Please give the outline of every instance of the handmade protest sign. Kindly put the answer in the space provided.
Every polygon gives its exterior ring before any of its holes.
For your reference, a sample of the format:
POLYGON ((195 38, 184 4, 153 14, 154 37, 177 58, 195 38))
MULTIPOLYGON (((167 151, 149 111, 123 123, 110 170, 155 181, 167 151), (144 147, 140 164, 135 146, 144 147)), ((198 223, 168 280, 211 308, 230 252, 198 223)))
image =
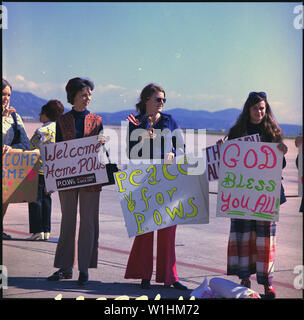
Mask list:
MULTIPOLYGON (((218 144, 207 147, 206 149, 202 149, 205 151, 206 155, 206 163, 208 179, 210 181, 218 180, 219 165, 220 159, 220 150, 218 144)), ((254 135, 250 135, 243 137, 238 138, 232 140, 246 141, 259 142, 260 138, 259 134, 252 134, 254 135)))
POLYGON ((39 152, 35 151, 24 151, 20 149, 11 149, 9 152, 2 155, 2 203, 9 203, 32 202, 36 201, 38 188, 39 152))
POLYGON ((101 151, 101 144, 97 139, 97 135, 84 138, 71 140, 44 145, 41 149, 41 154, 47 192, 59 190, 58 191, 100 184, 108 181, 105 164, 99 161, 98 153, 101 151))
POLYGON ((216 216, 243 219, 271 221, 278 221, 279 217, 280 195, 283 154, 277 148, 278 143, 267 143, 263 142, 251 143, 229 140, 223 144, 220 148, 222 156, 220 162, 217 203, 217 212, 216 216))
POLYGON ((129 165, 127 170, 121 171, 115 174, 116 185, 118 190, 121 205, 129 237, 140 235, 148 232, 179 224, 201 224, 209 223, 209 189, 206 174, 194 175, 189 174, 190 165, 186 162, 183 164, 151 164, 129 165))

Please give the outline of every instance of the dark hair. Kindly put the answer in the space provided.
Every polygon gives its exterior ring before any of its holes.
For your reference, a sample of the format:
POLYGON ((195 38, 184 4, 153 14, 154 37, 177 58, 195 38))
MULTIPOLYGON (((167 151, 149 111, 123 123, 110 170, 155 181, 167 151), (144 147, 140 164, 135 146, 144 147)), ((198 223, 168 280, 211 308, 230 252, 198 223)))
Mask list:
POLYGON ((12 91, 12 87, 8 81, 2 78, 2 90, 6 89, 4 88, 8 86, 9 86, 12 91))
POLYGON ((64 107, 60 101, 58 100, 49 100, 41 109, 41 114, 45 114, 50 120, 51 121, 56 121, 60 115, 64 112, 64 107))
POLYGON ((283 134, 279 126, 273 117, 272 111, 269 104, 267 100, 266 94, 262 95, 258 93, 250 93, 244 105, 242 112, 239 116, 237 120, 235 125, 230 129, 229 134, 230 138, 235 138, 247 135, 247 127, 250 120, 250 108, 261 101, 265 101, 266 108, 264 117, 261 123, 262 135, 261 140, 265 142, 281 142, 283 138, 283 134))
POLYGON ((156 92, 163 92, 165 97, 165 92, 163 88, 160 86, 156 84, 152 83, 150 83, 143 89, 140 95, 139 101, 136 105, 136 110, 141 114, 145 114, 146 112, 146 103, 152 95, 156 92))
POLYGON ((83 88, 88 87, 92 90, 94 89, 94 83, 91 81, 90 80, 77 77, 76 78, 70 79, 67 84, 65 88, 65 89, 67 93, 67 101, 72 104, 74 104, 74 99, 77 92, 82 90, 83 88))

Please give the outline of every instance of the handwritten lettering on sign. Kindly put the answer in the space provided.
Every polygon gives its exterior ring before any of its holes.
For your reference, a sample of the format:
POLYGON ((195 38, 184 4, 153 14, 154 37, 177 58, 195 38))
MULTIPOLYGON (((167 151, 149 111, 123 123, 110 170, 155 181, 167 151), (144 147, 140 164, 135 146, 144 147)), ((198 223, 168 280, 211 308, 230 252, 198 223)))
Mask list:
POLYGON ((9 152, 2 155, 2 187, 3 203, 8 203, 31 202, 36 201, 38 188, 39 152, 35 151, 24 151, 20 149, 11 149, 9 152))
MULTIPOLYGON (((219 167, 220 159, 220 149, 218 145, 216 145, 218 144, 207 147, 208 148, 204 149, 206 154, 207 170, 208 180, 211 181, 218 180, 219 167)), ((259 142, 260 138, 259 134, 252 134, 254 135, 250 135, 243 137, 241 137, 233 140, 244 141, 259 142)))
POLYGON ((89 137, 44 145, 41 150, 46 186, 47 191, 64 190, 100 184, 108 181, 105 164, 99 161, 98 156, 101 147, 101 143, 97 139, 97 135, 89 137))
POLYGON ((209 223, 209 195, 208 182, 205 174, 199 175, 190 175, 187 170, 188 164, 173 164, 169 165, 163 164, 143 164, 135 166, 130 164, 128 169, 115 174, 116 186, 117 186, 121 205, 129 237, 139 235, 156 230, 178 224, 197 223, 209 223))
POLYGON ((277 148, 277 143, 270 143, 258 142, 253 144, 249 144, 243 141, 235 141, 231 140, 224 143, 220 148, 222 156, 220 162, 217 203, 217 216, 234 218, 258 220, 273 221, 278 221, 279 217, 280 195, 283 154, 277 148))

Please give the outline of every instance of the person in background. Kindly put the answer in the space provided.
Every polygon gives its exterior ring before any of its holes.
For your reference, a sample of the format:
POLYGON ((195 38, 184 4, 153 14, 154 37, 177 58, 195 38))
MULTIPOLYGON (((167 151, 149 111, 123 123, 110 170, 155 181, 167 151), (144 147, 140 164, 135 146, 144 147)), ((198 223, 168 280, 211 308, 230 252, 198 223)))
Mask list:
MULTIPOLYGON (((130 159, 134 158, 130 152, 134 145, 140 141, 150 144, 150 160, 154 157, 153 153, 152 140, 156 138, 154 129, 168 129, 172 132, 179 127, 172 116, 161 112, 166 101, 164 88, 152 83, 148 85, 142 90, 139 103, 135 106, 140 115, 136 116, 134 121, 129 123, 128 141, 127 142, 130 159), (131 132, 137 128, 146 129, 146 135, 140 137, 139 141, 130 141, 131 132)), ((180 283, 177 276, 175 250, 175 243, 176 225, 157 230, 157 252, 156 275, 156 282, 163 282, 166 287, 172 286, 177 289, 187 290, 187 287, 180 283)), ((141 287, 144 289, 149 289, 153 270, 153 240, 154 232, 150 232, 142 235, 136 236, 130 254, 125 274, 125 279, 141 279, 141 287)), ((176 154, 176 141, 173 140, 173 148, 166 150, 164 144, 161 145, 160 156, 164 161, 172 162, 176 154)), ((139 153, 144 149, 142 148, 139 153)), ((146 156, 141 154, 140 156, 146 156)))
MULTIPOLYGON (((72 278, 72 269, 74 264, 75 250, 75 237, 77 214, 77 206, 79 200, 80 214, 80 221, 78 241, 78 267, 79 271, 78 284, 83 285, 87 284, 88 280, 88 268, 97 268, 98 254, 99 220, 99 202, 101 185, 95 185, 88 187, 81 187, 73 189, 63 190, 58 192, 61 206, 62 216, 60 234, 57 246, 54 263, 54 267, 60 269, 46 279, 50 281, 55 281, 72 278)), ((67 101, 73 105, 72 110, 59 117, 56 123, 56 142, 78 139, 90 136, 98 135, 103 128, 102 122, 102 118, 91 112, 87 109, 91 99, 92 91, 95 85, 90 80, 77 77, 69 80, 66 86, 67 97, 67 101)), ((106 142, 101 139, 101 143, 106 142)))
MULTIPOLYGON (((30 143, 26 133, 24 125, 22 119, 13 107, 10 106, 10 99, 12 91, 12 87, 6 79, 2 79, 2 153, 3 155, 8 152, 12 149, 17 149, 30 150, 30 143)), ((8 207, 8 203, 4 203, 2 206, 2 219, 3 219, 8 207)), ((3 232, 2 233, 2 239, 6 240, 11 239, 11 236, 3 232)))
MULTIPOLYGON (((302 153, 303 151, 303 136, 299 135, 298 135, 295 140, 295 145, 298 149, 302 144, 302 153)), ((303 212, 304 207, 303 198, 303 194, 302 197, 300 206, 299 211, 300 212, 304 213, 303 212)), ((296 163, 297 168, 299 168, 298 164, 299 158, 298 160, 298 156, 297 154, 296 163)), ((303 171, 302 174, 302 179, 301 184, 302 182, 302 189, 303 187, 303 171)))
MULTIPOLYGON (((37 199, 36 202, 32 202, 28 204, 29 210, 29 219, 30 233, 33 233, 27 240, 48 240, 50 235, 51 227, 51 211, 52 203, 51 194, 46 192, 45 185, 45 181, 42 166, 42 161, 40 156, 40 164, 37 199)), ((42 126, 36 130, 30 141, 31 145, 31 149, 39 149, 39 151, 44 144, 55 143, 56 121, 60 115, 64 112, 64 107, 60 101, 56 100, 50 100, 42 107, 39 115, 42 126)))
MULTIPOLYGON (((235 219, 231 219, 231 223, 228 248, 227 275, 237 275, 241 280, 241 285, 250 288, 251 284, 250 279, 250 275, 256 273, 258 283, 264 285, 265 296, 268 298, 274 298, 276 293, 272 283, 274 270, 275 242, 276 226, 275 222, 253 220, 235 219)), ((233 139, 248 135, 259 134, 262 142, 278 142, 278 149, 285 155, 288 150, 287 146, 283 143, 283 136, 282 132, 274 118, 265 92, 251 92, 248 97, 245 103, 242 111, 235 125, 229 130, 228 139, 233 139)), ((281 189, 280 204, 286 202, 283 186, 281 184, 281 189)), ((283 167, 286 167, 286 160, 283 156, 283 167)), ((224 140, 219 140, 219 145, 224 140)))

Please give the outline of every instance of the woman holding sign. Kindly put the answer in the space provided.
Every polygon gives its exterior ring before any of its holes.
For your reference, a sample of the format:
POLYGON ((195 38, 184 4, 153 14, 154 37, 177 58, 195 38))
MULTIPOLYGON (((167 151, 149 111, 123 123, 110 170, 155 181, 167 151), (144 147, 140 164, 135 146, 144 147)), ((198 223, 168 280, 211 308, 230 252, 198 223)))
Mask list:
MULTIPOLYGON (((273 222, 253 220, 231 219, 231 226, 228 247, 228 256, 227 275, 237 275, 241 280, 241 285, 250 288, 250 275, 256 273, 258 283, 264 285, 265 296, 269 298, 274 298, 276 292, 272 285, 274 268, 275 242, 276 224, 273 222)), ((271 109, 265 92, 251 92, 246 101, 243 110, 236 123, 230 130, 228 135, 228 139, 233 139, 244 136, 254 134, 259 134, 262 142, 278 142, 278 149, 286 155, 287 147, 282 141, 283 137, 281 130, 273 117, 271 109)), ((280 204, 286 202, 283 188, 281 185, 281 195, 280 204)), ((285 158, 283 158, 283 169, 286 164, 285 158)))
MULTIPOLYGON (((137 155, 133 156, 132 151, 133 146, 139 142, 148 143, 148 149, 149 154, 144 154, 143 147, 139 152, 141 158, 159 159, 156 154, 153 154, 153 139, 157 139, 154 129, 168 129, 172 133, 178 126, 172 116, 161 112, 166 101, 164 88, 152 83, 148 85, 142 90, 139 103, 135 106, 140 115, 134 117, 128 116, 129 124, 129 137, 128 141, 129 151, 129 158, 134 159, 137 155), (133 131, 138 128, 146 130, 144 135, 139 137, 138 141, 132 141, 130 137, 133 131)), ((162 282, 168 287, 172 286, 177 289, 186 290, 188 289, 179 282, 176 269, 175 246, 175 240, 176 226, 171 226, 157 231, 157 254, 156 277, 156 282, 162 282)), ((144 290, 150 288, 150 282, 153 270, 153 239, 154 233, 150 232, 136 237, 135 238, 129 258, 125 275, 125 279, 142 279, 141 286, 144 290)), ((173 148, 166 148, 164 141, 159 148, 160 158, 168 162, 172 162, 178 149, 178 142, 172 138, 173 148)), ((181 147, 184 147, 183 142, 181 147)))
MULTIPOLYGON (((23 122, 20 116, 13 107, 10 106, 10 100, 12 89, 12 87, 8 81, 2 78, 2 155, 10 151, 10 149, 17 149, 30 150, 30 142, 27 136, 23 122)), ((8 205, 6 202, 2 207, 2 218, 5 215, 8 205)), ((10 236, 3 232, 1 238, 7 240, 11 238, 10 236)))
MULTIPOLYGON (((62 215, 60 235, 56 251, 54 266, 60 269, 48 278, 49 281, 55 281, 72 278, 72 270, 74 262, 75 250, 75 237, 78 199, 80 208, 80 222, 78 244, 78 264, 79 272, 78 285, 85 285, 88 281, 88 268, 97 268, 99 225, 98 215, 99 213, 99 201, 101 185, 95 185, 88 187, 70 189, 58 192, 62 211, 62 215)), ((66 86, 67 99, 73 106, 72 110, 59 117, 56 123, 56 142, 71 140, 96 135, 103 129, 102 122, 102 118, 87 110, 89 104, 91 100, 91 95, 94 85, 91 81, 77 77, 69 80, 66 86)))

